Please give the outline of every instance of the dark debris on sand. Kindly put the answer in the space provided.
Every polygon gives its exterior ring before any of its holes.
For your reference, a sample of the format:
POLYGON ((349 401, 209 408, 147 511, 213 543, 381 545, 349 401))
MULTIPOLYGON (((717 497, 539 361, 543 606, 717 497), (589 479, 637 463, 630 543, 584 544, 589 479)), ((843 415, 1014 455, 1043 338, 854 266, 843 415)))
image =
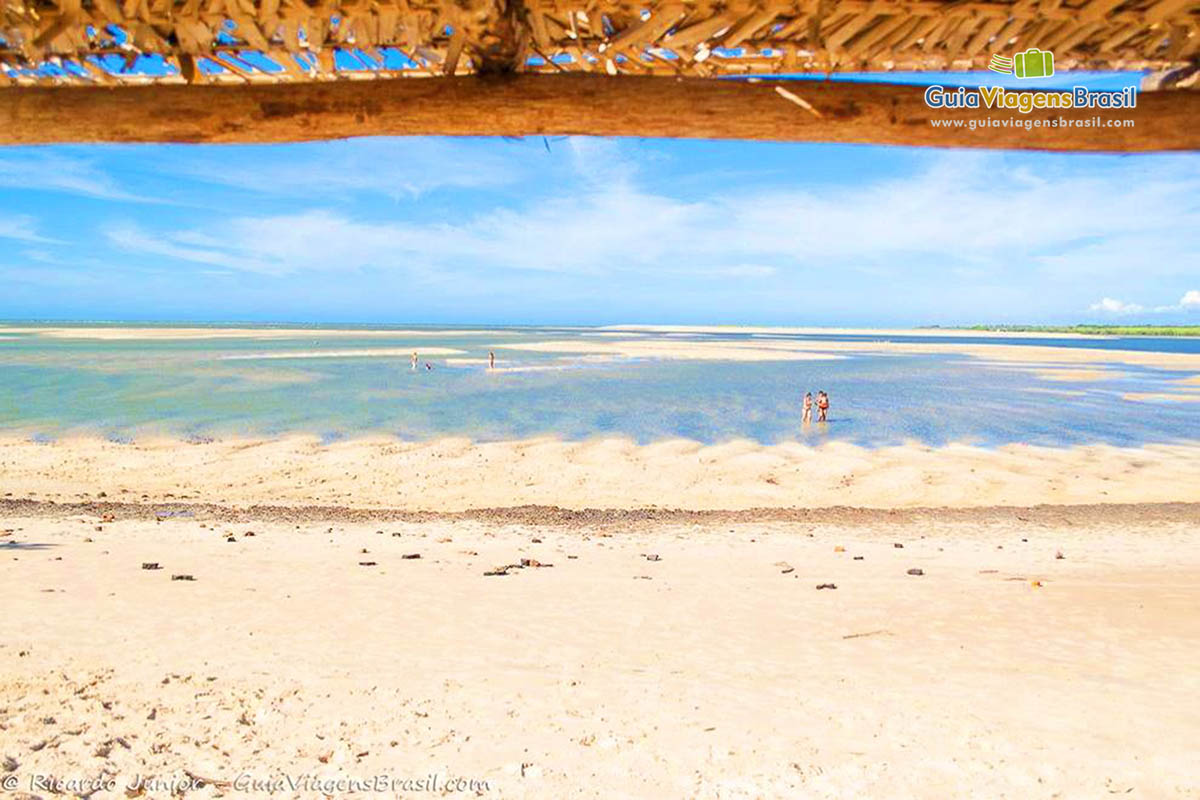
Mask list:
POLYGON ((646 523, 723 524, 785 522, 848 525, 910 524, 926 521, 988 523, 1020 522, 1032 524, 1134 523, 1138 524, 1192 522, 1200 519, 1200 503, 1168 503, 1012 506, 945 508, 884 509, 844 507, 810 508, 760 508, 740 510, 630 509, 566 509, 554 506, 529 505, 450 512, 355 508, 340 506, 293 506, 255 505, 237 508, 210 503, 81 501, 68 503, 0 497, 0 515, 57 517, 82 514, 123 519, 169 520, 174 518, 203 519, 227 523, 262 521, 300 524, 320 521, 346 523, 391 522, 411 523, 462 521, 589 528, 630 528, 646 523))

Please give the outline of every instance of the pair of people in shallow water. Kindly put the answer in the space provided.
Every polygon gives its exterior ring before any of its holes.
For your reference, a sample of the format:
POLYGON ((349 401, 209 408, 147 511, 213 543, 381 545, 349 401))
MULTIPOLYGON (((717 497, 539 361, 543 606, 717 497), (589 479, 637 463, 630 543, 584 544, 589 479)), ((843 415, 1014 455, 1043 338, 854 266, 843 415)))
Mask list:
MULTIPOLYGON (((818 422, 827 422, 827 416, 829 405, 829 396, 824 390, 817 392, 816 403, 818 414, 818 422)), ((811 392, 807 392, 804 397, 803 404, 803 423, 807 424, 811 422, 812 416, 812 408, 814 404, 814 399, 811 392)))
MULTIPOLYGON (((419 361, 418 354, 415 350, 411 357, 411 368, 413 371, 417 370, 419 361)), ((494 351, 489 351, 489 369, 495 369, 495 356, 494 351)), ((432 370, 433 366, 427 361, 425 365, 427 370, 432 370)))

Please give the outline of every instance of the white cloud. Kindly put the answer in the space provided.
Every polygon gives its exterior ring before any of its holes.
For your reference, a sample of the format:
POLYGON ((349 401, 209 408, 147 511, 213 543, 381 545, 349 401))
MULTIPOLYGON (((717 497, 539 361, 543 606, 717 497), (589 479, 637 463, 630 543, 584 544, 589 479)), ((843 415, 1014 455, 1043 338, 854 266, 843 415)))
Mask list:
POLYGON ((1129 314, 1142 312, 1144 310, 1143 306, 1111 298, 1106 297, 1096 303, 1091 305, 1089 310, 1117 314, 1129 314))
MULTIPOLYGON (((760 280, 812 270, 856 271, 886 282, 933 264, 947 276, 964 266, 999 283, 1018 273, 1072 282, 1135 270, 1141 279, 1194 269, 1194 254, 1200 247, 1200 177, 1168 170, 1127 174, 1123 165, 1081 174, 1006 170, 1004 156, 950 152, 931 158, 928 169, 911 176, 874 182, 813 186, 803 184, 803 172, 789 179, 789 189, 715 185, 707 195, 685 200, 640 185, 629 161, 611 141, 569 139, 574 180, 551 195, 540 194, 487 210, 425 223, 355 218, 346 213, 316 209, 281 215, 237 217, 220 226, 151 233, 127 224, 106 230, 109 241, 125 250, 223 268, 272 274, 363 269, 490 272, 497 269, 603 275, 625 271, 641 275, 714 274, 760 280)), ((1135 314, 1139 306, 1107 298, 1095 310, 1135 314)))
POLYGON ((1090 306, 1089 310, 1120 314, 1139 313, 1145 311, 1152 313, 1165 313, 1189 310, 1200 309, 1200 290, 1188 290, 1180 299, 1178 303, 1171 305, 1162 305, 1149 309, 1137 304, 1125 302, 1107 297, 1090 306))
POLYGON ((1155 307, 1154 311, 1159 313, 1172 312, 1195 310, 1200 310, 1200 291, 1194 290, 1188 290, 1180 299, 1176 304, 1155 307))

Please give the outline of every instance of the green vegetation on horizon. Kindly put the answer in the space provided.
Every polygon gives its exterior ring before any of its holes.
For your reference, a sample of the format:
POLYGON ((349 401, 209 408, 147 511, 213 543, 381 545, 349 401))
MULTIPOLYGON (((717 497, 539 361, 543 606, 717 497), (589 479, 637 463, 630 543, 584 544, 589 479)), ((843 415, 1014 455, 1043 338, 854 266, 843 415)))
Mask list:
POLYGON ((1200 336, 1200 325, 1127 325, 1082 324, 1082 325, 975 325, 966 329, 971 330, 1008 332, 1053 333, 1072 333, 1089 335, 1138 336, 1200 336))

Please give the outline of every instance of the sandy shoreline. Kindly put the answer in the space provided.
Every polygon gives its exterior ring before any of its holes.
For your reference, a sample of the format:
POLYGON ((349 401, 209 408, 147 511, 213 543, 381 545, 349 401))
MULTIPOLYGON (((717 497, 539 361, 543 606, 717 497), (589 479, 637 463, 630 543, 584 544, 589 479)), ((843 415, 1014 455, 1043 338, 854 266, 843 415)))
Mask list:
POLYGON ((674 441, 641 446, 627 440, 415 443, 379 438, 323 445, 314 438, 118 444, 85 436, 46 444, 0 437, 0 782, 19 800, 56 796, 46 781, 61 780, 98 800, 125 798, 127 784, 150 782, 142 796, 319 798, 458 796, 509 798, 947 798, 987 796, 1188 798, 1200 791, 1190 734, 1200 726, 1195 665, 1200 655, 1200 443, 1131 448, 817 447, 674 441))
POLYGON ((583 339, 497 344, 497 349, 547 353, 620 356, 630 358, 695 359, 741 361, 800 360, 842 358, 855 354, 889 355, 959 355, 1036 371, 1080 365, 1111 365, 1122 364, 1181 371, 1200 371, 1200 353, 1110 349, 1005 343, 1002 336, 1001 341, 976 344, 946 342, 781 340, 768 338, 732 341, 692 341, 672 339, 583 339))
MULTIPOLYGON (((765 520, 538 526, 465 519, 394 522, 149 519, 94 513, 24 514, 0 507, 0 578, 6 610, 0 621, 0 759, 23 793, 40 774, 67 780, 117 779, 117 788, 95 798, 126 797, 120 786, 137 776, 188 785, 187 798, 269 796, 238 781, 309 777, 313 780, 473 779, 475 790, 446 795, 511 798, 1031 797, 1193 797, 1200 788, 1190 734, 1200 725, 1194 664, 1200 657, 1200 527, 1194 522, 1131 515, 1110 523, 1100 511, 1077 517, 914 518, 890 525, 765 520), (526 558, 552 567, 510 567, 504 576, 485 575, 526 558)), ((280 789, 271 796, 317 798, 320 792, 280 789)), ((427 796, 427 791, 384 791, 359 796, 427 796)))
POLYGON ((866 328, 846 327, 707 325, 671 325, 630 324, 603 326, 596 329, 609 332, 715 334, 729 333, 759 335, 783 334, 788 335, 855 335, 868 336, 879 335, 941 337, 1018 338, 1031 338, 1100 339, 1112 337, 1102 335, 1065 332, 1029 332, 982 330, 943 327, 935 328, 866 328))
POLYGON ((1003 448, 729 443, 535 440, 478 444, 461 438, 411 443, 383 437, 324 444, 314 437, 117 443, 86 436, 43 444, 8 435, 0 438, 0 777, 13 798, 89 797, 395 797, 596 798, 1091 797, 1111 794, 1183 799, 1200 792, 1193 751, 1200 629, 1200 442, 1142 447, 1003 448))
MULTIPOLYGON (((453 336, 504 335, 505 329, 402 329, 366 328, 250 327, 233 325, 196 327, 163 325, 159 326, 117 325, 107 326, 81 325, 42 325, 28 326, 0 325, 0 334, 33 334, 56 338, 73 338, 106 340, 161 339, 265 338, 270 339, 337 337, 453 336)), ((598 335, 649 334, 717 334, 730 333, 756 335, 883 335, 937 337, 969 336, 998 339, 1035 336, 1039 338, 1109 338, 1104 336, 1061 332, 1031 333, 942 328, 932 329, 898 329, 744 326, 612 325, 593 328, 580 326, 579 332, 595 331, 598 335)))
POLYGON ((426 347, 418 350, 407 348, 363 348, 351 350, 312 350, 254 353, 238 353, 219 356, 219 360, 232 361, 248 361, 331 358, 377 358, 381 357, 409 359, 415 351, 420 356, 453 356, 467 352, 459 349, 440 347, 426 347))
POLYGON ((578 509, 665 508, 699 510, 832 507, 901 508, 1200 502, 1200 442, 1127 448, 1099 445, 1053 448, 1012 445, 989 449, 954 444, 937 448, 914 444, 871 449, 835 442, 815 447, 794 443, 763 445, 743 440, 711 445, 679 439, 640 445, 623 438, 573 442, 549 438, 487 443, 451 438, 416 443, 381 437, 322 444, 315 436, 190 442, 156 438, 124 444, 86 436, 42 444, 12 436, 0 438, 0 485, 6 498, 49 501, 200 502, 222 505, 340 506, 418 511, 454 511, 534 505, 578 509))

